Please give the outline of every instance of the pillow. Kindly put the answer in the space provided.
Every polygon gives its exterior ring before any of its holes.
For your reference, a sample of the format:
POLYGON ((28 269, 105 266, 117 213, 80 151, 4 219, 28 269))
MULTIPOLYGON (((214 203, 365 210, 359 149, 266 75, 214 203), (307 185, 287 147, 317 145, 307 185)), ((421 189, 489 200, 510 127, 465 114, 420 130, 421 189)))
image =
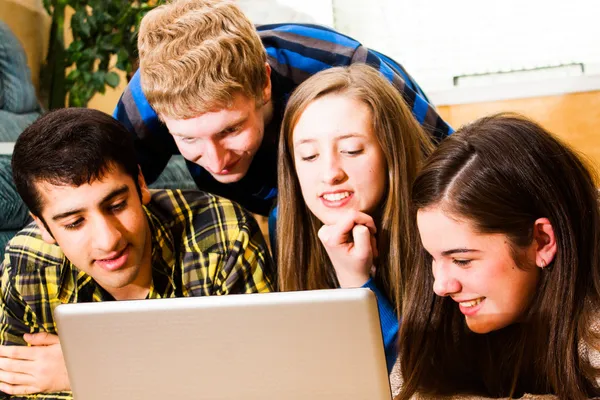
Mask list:
POLYGON ((7 25, 0 20, 0 109, 18 114, 31 112, 40 110, 40 108, 32 82, 30 70, 27 64, 27 59, 23 48, 18 40, 7 25))
POLYGON ((24 203, 18 194, 12 178, 12 174, 9 156, 0 155, 0 231, 5 230, 19 230, 25 226, 29 220, 28 210, 24 203))

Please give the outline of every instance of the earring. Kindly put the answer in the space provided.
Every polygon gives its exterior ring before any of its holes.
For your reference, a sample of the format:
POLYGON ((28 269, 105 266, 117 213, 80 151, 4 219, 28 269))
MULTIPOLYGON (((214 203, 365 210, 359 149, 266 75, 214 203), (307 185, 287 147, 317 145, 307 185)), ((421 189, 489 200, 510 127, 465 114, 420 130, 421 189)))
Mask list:
POLYGON ((540 267, 542 270, 546 267, 546 263, 544 259, 541 259, 540 265, 541 263, 540 267))

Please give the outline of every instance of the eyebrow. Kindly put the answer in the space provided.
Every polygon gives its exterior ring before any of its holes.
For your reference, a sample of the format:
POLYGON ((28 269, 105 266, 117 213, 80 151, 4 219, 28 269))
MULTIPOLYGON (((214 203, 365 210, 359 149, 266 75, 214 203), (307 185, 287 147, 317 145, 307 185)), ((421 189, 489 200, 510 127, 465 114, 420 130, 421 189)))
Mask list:
MULTIPOLYGON (((218 132, 217 133, 212 135, 213 136, 217 136, 223 133, 227 130, 233 127, 236 127, 242 125, 248 120, 249 116, 246 114, 240 117, 232 122, 227 124, 227 125, 218 132)), ((194 137, 192 136, 176 132, 169 132, 173 135, 178 136, 183 138, 194 137)))
POLYGON ((442 256, 448 256, 454 254, 466 253, 473 252, 481 252, 480 250, 464 248, 458 248, 454 249, 446 250, 442 252, 442 256))
MULTIPOLYGON (((350 138, 358 137, 359 138, 363 138, 366 136, 365 135, 358 133, 348 133, 334 138, 335 141, 338 141, 350 138)), ((305 138, 307 139, 302 139, 294 143, 295 146, 300 145, 302 144, 316 141, 316 139, 314 138, 305 138)))
MULTIPOLYGON (((108 194, 101 200, 100 204, 104 204, 111 201, 113 199, 118 196, 128 192, 129 188, 126 184, 112 191, 108 194)), ((52 219, 53 221, 57 221, 68 217, 72 215, 80 213, 86 209, 84 208, 78 208, 61 213, 53 216, 52 219)))

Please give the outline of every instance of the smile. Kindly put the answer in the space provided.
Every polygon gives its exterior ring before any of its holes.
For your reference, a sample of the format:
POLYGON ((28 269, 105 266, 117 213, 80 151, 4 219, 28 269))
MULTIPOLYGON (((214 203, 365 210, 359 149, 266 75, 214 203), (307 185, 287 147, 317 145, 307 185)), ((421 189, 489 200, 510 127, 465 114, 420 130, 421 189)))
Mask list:
POLYGON ((459 303, 461 307, 470 308, 474 307, 481 303, 485 298, 486 297, 482 297, 480 298, 468 301, 460 302, 459 303))
POLYGON ((220 175, 225 175, 231 173, 231 170, 236 166, 240 159, 237 160, 227 165, 220 171, 215 173, 215 174, 220 175))
POLYGON ((479 298, 470 300, 458 302, 459 308, 461 313, 467 317, 475 317, 484 306, 485 304, 486 297, 481 297, 479 298))
POLYGON ((331 201, 331 202, 335 201, 339 201, 348 197, 353 193, 347 192, 338 192, 336 193, 326 193, 322 195, 322 198, 326 200, 327 201, 331 201))
POLYGON ((99 259, 96 260, 96 264, 108 271, 114 271, 119 269, 125 265, 128 259, 130 246, 128 245, 121 251, 117 254, 113 255, 109 258, 99 259))
POLYGON ((330 208, 341 208, 347 205, 353 198, 354 193, 349 191, 339 191, 333 192, 323 193, 319 196, 324 206, 330 208))

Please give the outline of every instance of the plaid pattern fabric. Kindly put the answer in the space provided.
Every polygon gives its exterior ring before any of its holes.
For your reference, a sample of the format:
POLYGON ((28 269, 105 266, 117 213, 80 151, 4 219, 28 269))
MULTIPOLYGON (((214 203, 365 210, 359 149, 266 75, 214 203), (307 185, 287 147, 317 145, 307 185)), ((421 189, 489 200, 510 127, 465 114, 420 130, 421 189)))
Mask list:
MULTIPOLYGON (((438 141, 450 134, 453 130, 438 114, 416 82, 399 63, 380 53, 362 46, 359 42, 326 27, 307 24, 274 24, 257 26, 257 30, 266 49, 267 60, 271 67, 272 99, 274 108, 273 119, 265 129, 266 135, 261 147, 255 157, 246 176, 239 182, 224 184, 218 182, 203 168, 188 162, 190 173, 199 188, 228 198, 238 202, 253 212, 266 215, 272 207, 277 194, 277 139, 284 110, 289 96, 298 85, 315 73, 334 66, 345 66, 355 63, 366 63, 377 69, 398 89, 418 122, 438 141)), ((113 115, 135 135, 138 160, 147 182, 155 181, 167 164, 172 154, 179 154, 173 139, 148 102, 141 88, 139 70, 129 83, 121 97, 113 115)))
MULTIPOLYGON (((237 204, 210 194, 194 191, 157 190, 152 192, 152 200, 145 208, 152 232, 152 257, 153 279, 148 298, 161 298, 273 291, 274 266, 259 228, 254 218, 237 204)), ((0 345, 25 345, 22 334, 40 332, 57 333, 52 311, 58 304, 115 300, 112 296, 97 284, 90 276, 79 270, 65 258, 59 247, 44 242, 36 225, 31 223, 9 242, 1 269, 0 318, 0 345)), ((61 393, 11 398, 71 399, 71 393, 61 393)))

